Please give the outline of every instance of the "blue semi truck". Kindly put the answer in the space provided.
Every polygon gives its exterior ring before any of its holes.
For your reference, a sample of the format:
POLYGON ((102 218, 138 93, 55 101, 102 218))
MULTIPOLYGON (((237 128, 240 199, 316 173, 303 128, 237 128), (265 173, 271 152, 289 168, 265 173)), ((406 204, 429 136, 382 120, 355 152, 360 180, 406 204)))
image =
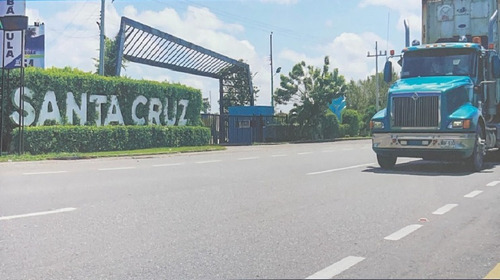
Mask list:
POLYGON ((500 148, 500 60, 498 56, 499 40, 499 25, 498 10, 500 0, 422 0, 422 44, 415 40, 410 44, 408 34, 406 46, 400 55, 391 54, 384 68, 384 80, 391 82, 393 67, 392 60, 398 59, 398 63, 401 67, 400 78, 391 85, 388 94, 387 107, 374 115, 370 123, 372 134, 372 147, 377 156, 378 164, 386 170, 394 167, 398 157, 410 157, 434 160, 456 160, 465 162, 472 172, 482 170, 485 153, 500 148))

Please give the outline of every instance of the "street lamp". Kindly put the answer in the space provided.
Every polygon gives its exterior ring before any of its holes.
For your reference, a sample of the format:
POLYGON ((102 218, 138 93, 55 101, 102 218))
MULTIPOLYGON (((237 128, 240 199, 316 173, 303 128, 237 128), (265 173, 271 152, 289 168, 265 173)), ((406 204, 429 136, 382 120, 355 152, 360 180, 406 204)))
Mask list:
POLYGON ((276 72, 274 72, 273 65, 272 45, 272 38, 273 32, 271 32, 270 37, 270 57, 271 75, 271 106, 274 107, 274 84, 273 86, 274 80, 274 75, 280 73, 281 71, 281 67, 276 68, 276 72))

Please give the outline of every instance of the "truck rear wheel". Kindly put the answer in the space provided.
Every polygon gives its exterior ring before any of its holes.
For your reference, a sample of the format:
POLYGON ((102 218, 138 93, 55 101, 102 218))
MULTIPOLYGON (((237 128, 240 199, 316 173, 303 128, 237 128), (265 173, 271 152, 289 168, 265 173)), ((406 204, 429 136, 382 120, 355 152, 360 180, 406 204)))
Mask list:
POLYGON ((479 125, 476 132, 476 139, 474 147, 473 154, 468 158, 466 162, 467 166, 470 170, 474 172, 478 172, 482 170, 483 168, 484 158, 486 150, 485 147, 485 136, 481 127, 479 125))
POLYGON ((397 160, 397 157, 393 156, 384 156, 377 154, 377 161, 381 168, 386 169, 390 169, 394 168, 395 164, 397 160))

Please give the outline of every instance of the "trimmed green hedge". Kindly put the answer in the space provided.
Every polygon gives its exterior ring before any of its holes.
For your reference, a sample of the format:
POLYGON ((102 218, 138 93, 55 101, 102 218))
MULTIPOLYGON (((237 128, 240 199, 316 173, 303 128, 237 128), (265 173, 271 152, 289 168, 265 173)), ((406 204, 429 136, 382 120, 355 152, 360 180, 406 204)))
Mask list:
MULTIPOLYGON (((90 152, 143 149, 147 148, 164 147, 197 146, 208 145, 211 137, 209 128, 197 127, 134 126, 105 126, 101 127, 91 126, 43 126, 39 127, 29 127, 24 130, 24 151, 33 154, 54 153, 63 152, 90 152)), ((13 140, 11 144, 11 150, 14 151, 18 150, 19 138, 18 128, 13 133, 13 140)))
POLYGON ((344 135, 353 137, 359 135, 360 131, 361 117, 359 113, 355 110, 351 109, 346 109, 342 111, 342 125, 345 127, 340 129, 343 130, 344 135))
MULTIPOLYGON (((55 97, 62 120, 62 124, 76 125, 80 124, 80 120, 75 113, 71 124, 66 115, 68 93, 72 93, 77 106, 82 106, 82 96, 86 98, 87 108, 85 125, 96 125, 97 118, 96 103, 90 99, 91 95, 107 96, 107 101, 100 106, 103 120, 112 104, 112 97, 116 97, 123 117, 124 125, 135 125, 131 109, 137 97, 142 95, 147 101, 138 105, 135 111, 138 117, 147 120, 151 106, 159 110, 160 106, 156 102, 161 101, 162 111, 159 117, 161 124, 166 125, 169 119, 176 121, 167 125, 178 126, 181 113, 185 112, 186 126, 197 126, 201 125, 200 111, 202 106, 202 96, 200 90, 179 84, 141 80, 135 80, 125 77, 105 77, 85 72, 67 67, 63 69, 54 68, 44 69, 30 67, 25 69, 25 87, 29 89, 33 96, 25 96, 24 100, 35 109, 35 119, 31 125, 39 125, 41 109, 44 103, 44 99, 49 90, 55 97), (187 107, 182 104, 181 100, 189 101, 187 107), (167 116, 163 113, 167 107, 167 116)), ((8 117, 17 109, 13 101, 14 92, 19 88, 19 70, 12 70, 6 79, 3 92, 3 108, 0 108, 4 117, 4 150, 6 150, 11 140, 13 130, 17 127, 8 117)), ((40 125, 47 125, 56 124, 55 120, 47 120, 40 125)), ((52 103, 48 110, 54 110, 52 103)), ((29 107, 25 106, 25 110, 29 107)))
MULTIPOLYGON (((25 69, 25 86, 33 91, 35 95, 30 102, 36 108, 41 108, 46 91, 54 91, 58 102, 58 106, 62 113, 66 111, 66 93, 72 92, 77 103, 80 103, 82 93, 102 95, 106 96, 115 95, 119 100, 124 119, 125 125, 134 125, 131 115, 129 111, 135 98, 140 95, 146 97, 148 101, 152 98, 159 98, 162 102, 166 98, 170 100, 168 107, 172 109, 173 104, 182 99, 190 100, 185 117, 188 121, 187 125, 200 125, 200 111, 202 104, 201 92, 197 89, 178 84, 172 84, 165 82, 161 82, 141 80, 135 80, 125 77, 106 77, 84 72, 76 69, 66 68, 62 69, 54 68, 47 69, 31 68, 25 69)), ((95 106, 88 104, 88 122, 93 124, 95 113, 95 106)), ((149 107, 140 105, 137 109, 137 114, 143 116, 147 116, 149 107)), ((106 103, 102 105, 102 111, 106 113, 110 105, 111 100, 109 98, 106 103)), ((177 114, 181 114, 181 108, 177 108, 177 114)), ((164 122, 164 115, 161 113, 161 121, 164 122)), ((170 115, 173 110, 169 110, 169 116, 174 117, 170 115)), ((35 121, 38 122, 38 115, 35 121)))

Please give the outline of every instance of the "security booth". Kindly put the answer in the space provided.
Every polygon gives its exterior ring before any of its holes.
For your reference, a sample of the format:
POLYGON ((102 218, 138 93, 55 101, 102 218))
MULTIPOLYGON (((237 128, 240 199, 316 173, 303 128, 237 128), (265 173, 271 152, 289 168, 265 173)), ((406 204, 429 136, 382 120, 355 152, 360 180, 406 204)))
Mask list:
POLYGON ((255 142, 266 142, 266 125, 273 121, 274 107, 270 106, 234 106, 228 108, 229 112, 228 135, 230 145, 231 144, 251 144, 255 142))

